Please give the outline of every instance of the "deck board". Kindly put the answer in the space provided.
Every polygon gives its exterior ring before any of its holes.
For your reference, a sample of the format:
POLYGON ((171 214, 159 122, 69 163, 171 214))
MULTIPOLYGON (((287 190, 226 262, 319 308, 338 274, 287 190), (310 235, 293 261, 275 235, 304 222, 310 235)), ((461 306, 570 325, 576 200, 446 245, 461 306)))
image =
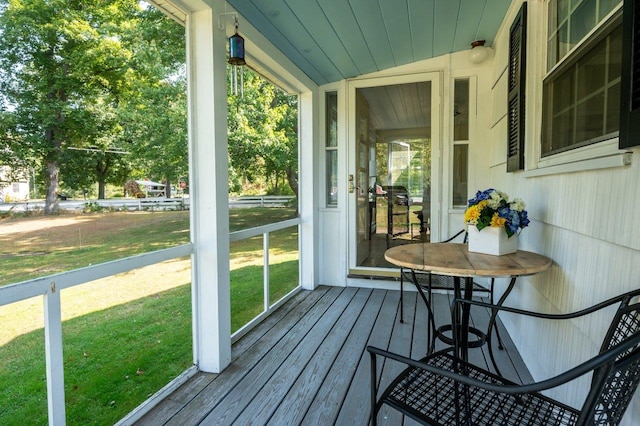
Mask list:
MULTIPOLYGON (((313 291, 302 291, 233 345, 232 363, 221 375, 199 373, 142 418, 136 425, 190 425, 239 424, 302 425, 335 424, 364 425, 368 423, 370 399, 370 361, 366 346, 372 345, 417 358, 423 357, 427 347, 426 321, 427 311, 422 300, 412 290, 404 293, 404 324, 399 321, 399 291, 354 288, 322 287, 313 291)), ((507 376, 532 380, 503 327, 500 332, 507 350, 494 350, 501 370, 507 376)), ((416 423, 385 407, 378 417, 380 424, 409 426, 416 423)), ((450 297, 446 294, 436 294, 434 310, 439 323, 448 322, 450 297)), ((403 367, 395 362, 378 362, 378 376, 382 383, 388 383, 403 367)), ((470 359, 485 366, 489 358, 484 348, 470 350, 470 359)), ((485 311, 472 314, 474 324, 481 329, 488 324, 489 314, 485 311)))

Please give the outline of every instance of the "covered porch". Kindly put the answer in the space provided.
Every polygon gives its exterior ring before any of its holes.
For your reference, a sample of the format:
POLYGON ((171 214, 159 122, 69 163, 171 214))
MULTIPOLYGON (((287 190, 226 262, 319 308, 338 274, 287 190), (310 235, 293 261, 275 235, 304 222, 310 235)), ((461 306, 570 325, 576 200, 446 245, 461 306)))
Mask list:
MULTIPOLYGON (((563 105, 563 78, 574 78, 577 93, 579 76, 594 76, 594 70, 622 68, 629 60, 619 51, 631 51, 631 32, 622 44, 622 21, 639 18, 635 1, 494 0, 366 1, 152 0, 154 4, 185 26, 189 91, 190 242, 169 251, 145 253, 144 265, 190 255, 192 300, 193 366, 122 420, 120 424, 297 424, 366 424, 369 413, 369 356, 365 348, 368 343, 416 358, 426 352, 426 312, 415 292, 407 292, 404 324, 399 323, 398 269, 358 259, 366 251, 383 253, 386 247, 371 249, 365 225, 373 222, 364 214, 369 202, 373 137, 372 117, 358 112, 359 95, 370 88, 416 84, 429 86, 429 100, 421 103, 430 119, 414 127, 429 130, 430 199, 428 208, 430 241, 442 241, 464 227, 465 202, 479 190, 496 187, 526 201, 531 225, 521 234, 519 248, 549 257, 554 264, 546 273, 520 279, 506 303, 511 306, 555 313, 575 311, 640 286, 640 230, 636 218, 640 199, 639 128, 640 103, 621 111, 615 95, 628 92, 624 78, 603 73, 602 86, 563 105), (298 98, 299 175, 298 218, 238 233, 256 235, 294 226, 299 249, 297 284, 282 306, 269 306, 241 334, 231 335, 230 242, 240 238, 229 231, 227 119, 227 43, 236 16, 251 68, 298 98), (481 37, 491 49, 478 63, 471 54, 470 43, 481 37), (524 21, 529 29, 522 45, 511 46, 514 33, 524 21), (456 91, 465 88, 467 110, 461 111, 456 91), (593 13, 593 24, 586 30, 580 25, 585 13, 593 13), (565 21, 557 19, 558 4, 569 5, 565 21), (458 132, 460 112, 466 112, 465 132, 458 132), (602 131, 593 137, 591 125, 600 119, 602 131), (570 21, 585 31, 568 34, 570 21), (591 50, 603 55, 590 66, 591 50), (620 130, 606 121, 620 118, 620 130), (566 56, 549 65, 561 50, 566 56)), ((558 326, 542 326, 501 316, 506 351, 497 351, 502 373, 518 382, 542 379, 569 368, 598 350, 599 321, 558 326)), ((32 292, 49 304, 46 323, 50 424, 66 424, 59 292, 44 276, 32 292)), ((59 290, 132 269, 125 261, 64 273, 58 279, 59 290)), ((578 383, 550 395, 578 407, 584 389, 578 383)), ((640 418, 640 398, 634 398, 622 424, 637 424, 640 418)), ((436 315, 443 321, 449 318, 447 295, 438 295, 436 315)), ((471 362, 488 365, 484 350, 474 349, 471 362)), ((384 363, 383 380, 393 377, 393 368, 384 363)), ((488 316, 474 316, 479 328, 485 327, 488 316)), ((389 425, 403 421, 389 410, 389 425)), ((503 281, 497 283, 498 292, 507 288, 503 281)), ((636 82, 640 73, 636 59, 636 82)))
MULTIPOLYGON (((368 423, 370 410, 370 361, 366 346, 371 345, 418 359, 427 352, 427 309, 415 291, 406 292, 404 302, 404 323, 399 322, 400 292, 396 290, 333 287, 321 286, 312 291, 303 290, 232 346, 232 362, 221 374, 199 373, 165 398, 153 409, 139 419, 122 419, 126 424, 147 425, 248 424, 297 424, 314 425, 345 424, 364 425, 368 423)), ((502 375, 517 382, 530 382, 532 378, 508 335, 500 323, 505 350, 494 350, 502 375)), ((435 311, 437 324, 450 322, 449 294, 435 294, 435 311)), ((486 347, 470 350, 470 361, 487 368, 491 365, 486 347)), ((389 424, 402 424, 403 418, 399 412, 387 408, 378 416, 389 424)), ((398 373, 399 365, 390 362, 383 365, 382 382, 388 381, 398 373)), ((475 326, 486 330, 489 318, 488 312, 473 316, 475 326)), ((416 424, 408 418, 403 424, 416 424)))

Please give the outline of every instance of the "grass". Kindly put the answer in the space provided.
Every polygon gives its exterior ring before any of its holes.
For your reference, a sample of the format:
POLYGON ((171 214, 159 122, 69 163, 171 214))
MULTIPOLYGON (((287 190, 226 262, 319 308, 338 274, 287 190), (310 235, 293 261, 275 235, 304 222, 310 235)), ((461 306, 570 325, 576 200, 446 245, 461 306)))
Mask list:
MULTIPOLYGON (((177 259, 62 291, 63 327, 63 346, 65 361, 65 393, 68 424, 113 424, 192 364, 190 266, 189 259, 177 259)), ((90 216, 15 219, 0 222, 0 256, 4 268, 13 278, 2 277, 2 284, 57 272, 188 242, 189 212, 98 213, 90 216)), ((0 360, 0 424, 47 424, 47 410, 41 297, 0 308, 0 360)), ((234 243, 232 247, 231 276, 232 328, 236 330, 260 312, 263 306, 261 239, 257 249, 254 238, 234 243)), ((271 298, 272 303, 298 284, 297 226, 271 234, 270 253, 271 298)), ((230 216, 230 229, 235 230, 282 220, 293 216, 290 209, 232 209, 230 216)))

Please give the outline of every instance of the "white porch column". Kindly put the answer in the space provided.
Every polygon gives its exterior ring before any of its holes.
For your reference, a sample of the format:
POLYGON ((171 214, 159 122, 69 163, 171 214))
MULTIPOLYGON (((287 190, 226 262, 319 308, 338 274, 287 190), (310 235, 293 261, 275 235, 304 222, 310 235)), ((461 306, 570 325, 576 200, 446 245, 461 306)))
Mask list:
POLYGON ((223 0, 214 0, 212 8, 190 14, 187 23, 187 53, 189 110, 190 184, 192 241, 194 245, 192 280, 194 362, 201 371, 217 373, 223 370, 231 361, 229 246, 228 206, 226 70, 226 41, 225 32, 218 29, 218 14, 225 9, 223 0))
POLYGON ((317 158, 314 162, 314 155, 317 151, 316 147, 318 115, 318 90, 302 92, 299 97, 298 108, 299 130, 299 163, 298 167, 299 173, 299 212, 302 222, 300 231, 300 247, 301 285, 303 289, 312 290, 316 287, 319 266, 316 254, 318 253, 318 227, 316 218, 318 209, 319 189, 317 158))

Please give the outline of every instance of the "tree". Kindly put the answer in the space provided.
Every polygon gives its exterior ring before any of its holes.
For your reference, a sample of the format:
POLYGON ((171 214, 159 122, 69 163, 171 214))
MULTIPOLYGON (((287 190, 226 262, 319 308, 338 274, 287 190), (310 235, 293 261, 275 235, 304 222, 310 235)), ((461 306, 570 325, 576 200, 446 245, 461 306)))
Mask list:
POLYGON ((126 124, 121 146, 126 146, 131 153, 129 160, 136 178, 150 177, 154 180, 162 180, 167 186, 167 196, 170 196, 171 183, 177 183, 180 178, 188 175, 187 121, 185 45, 184 28, 154 8, 147 8, 140 11, 138 24, 135 30, 127 33, 125 42, 133 51, 132 66, 139 76, 132 94, 121 104, 121 121, 126 124))
POLYGON ((244 84, 243 93, 239 95, 231 95, 228 99, 228 130, 230 174, 230 190, 238 190, 246 184, 264 183, 275 193, 283 192, 279 185, 286 179, 293 193, 297 195, 297 97, 291 96, 261 77, 249 70, 242 69, 244 84))
POLYGON ((92 147, 100 141, 100 131, 117 125, 114 112, 119 98, 129 89, 131 81, 128 64, 131 54, 120 42, 119 36, 134 11, 140 9, 136 0, 97 0, 92 2, 57 0, 2 0, 2 14, 0 18, 0 87, 6 100, 14 109, 15 122, 12 130, 21 135, 19 147, 9 141, 9 149, 17 153, 33 167, 37 167, 43 172, 46 186, 45 213, 49 214, 58 210, 57 193, 60 181, 60 165, 63 151, 67 149, 92 147))

